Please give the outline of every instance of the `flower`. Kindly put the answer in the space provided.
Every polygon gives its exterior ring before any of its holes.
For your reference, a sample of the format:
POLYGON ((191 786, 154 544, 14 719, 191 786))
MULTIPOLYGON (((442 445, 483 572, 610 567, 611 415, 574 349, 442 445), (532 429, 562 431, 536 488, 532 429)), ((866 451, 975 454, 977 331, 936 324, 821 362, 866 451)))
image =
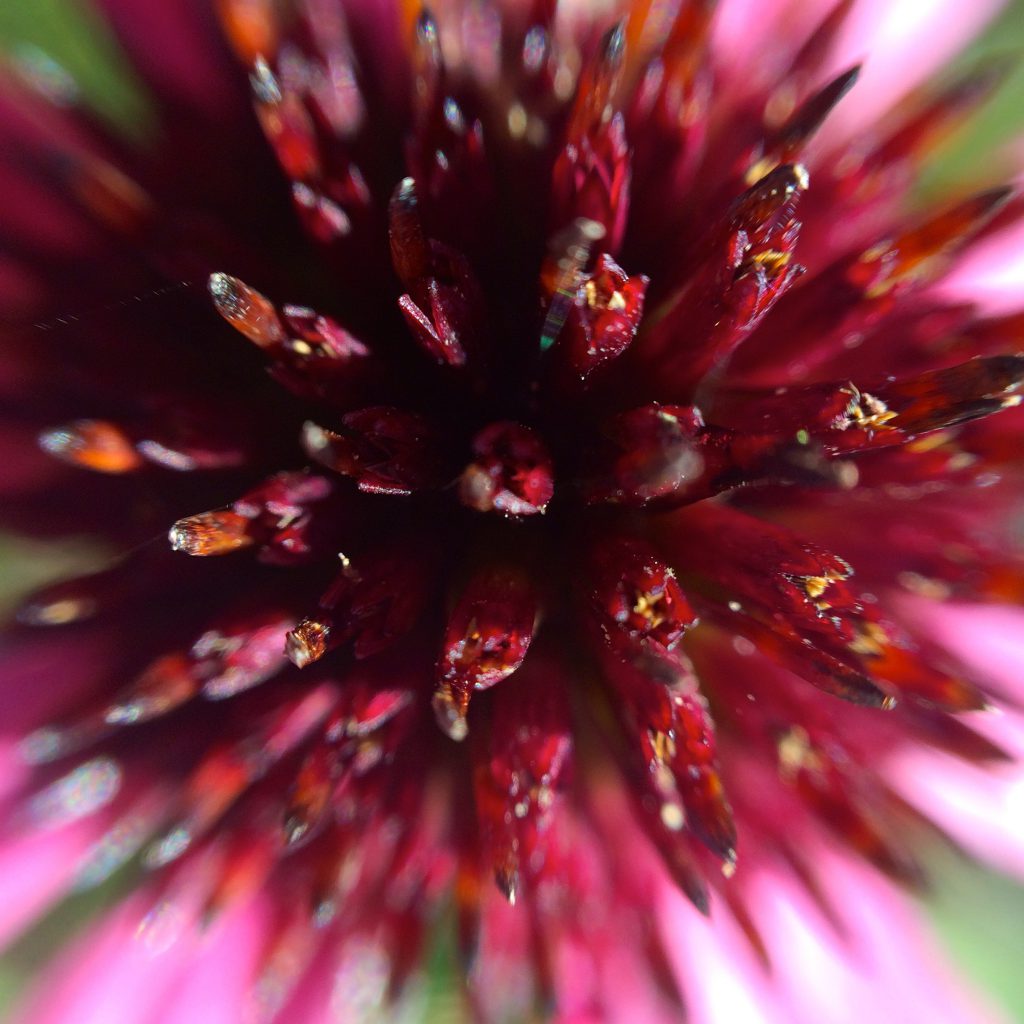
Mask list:
POLYGON ((453 934, 468 1010, 482 1019, 639 1020, 964 1020, 975 1013, 931 962, 901 893, 924 884, 914 842, 925 831, 979 834, 935 781, 958 779, 967 795, 1018 784, 1020 682, 971 646, 980 608, 1022 597, 1019 314, 981 301, 985 249, 1018 230, 1022 204, 1002 187, 915 210, 914 183, 936 144, 984 99, 998 76, 984 68, 941 86, 918 85, 987 11, 919 23, 900 5, 671 2, 598 5, 447 0, 432 13, 384 0, 220 0, 216 7, 233 62, 201 11, 107 0, 104 7, 157 97, 161 129, 131 148, 78 108, 72 84, 38 60, 16 67, 4 121, 21 160, 2 164, 13 241, 0 280, 10 315, 49 308, 85 312, 7 334, 11 517, 42 532, 92 531, 121 550, 108 569, 47 587, 23 604, 7 655, 3 930, 14 935, 66 894, 120 878, 127 894, 59 958, 25 1005, 28 1021, 316 1021, 413 1012, 435 937, 453 934), (212 309, 188 296, 205 279, 212 309), (874 54, 862 74, 849 52, 874 54))

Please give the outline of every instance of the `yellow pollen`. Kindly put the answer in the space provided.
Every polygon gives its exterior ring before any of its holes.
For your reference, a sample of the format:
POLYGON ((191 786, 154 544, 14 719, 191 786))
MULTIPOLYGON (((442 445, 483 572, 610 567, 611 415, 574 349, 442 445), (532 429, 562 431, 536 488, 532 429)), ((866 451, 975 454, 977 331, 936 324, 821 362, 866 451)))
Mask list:
POLYGON ((745 182, 748 186, 752 186, 763 178, 778 166, 778 160, 771 157, 762 157, 749 167, 744 177, 745 182))
POLYGON ((664 594, 655 594, 648 592, 642 592, 637 595, 633 608, 633 612, 643 617, 649 628, 654 629, 658 627, 667 620, 668 616, 657 608, 664 600, 664 594))
POLYGON ((678 832, 685 826, 685 816, 683 810, 678 804, 665 802, 660 806, 660 817, 663 825, 671 831, 678 832))
POLYGON ((844 390, 852 396, 843 415, 834 423, 837 429, 844 430, 854 426, 864 430, 894 429, 889 423, 898 416, 879 398, 866 392, 862 392, 852 383, 844 390))
POLYGON ((665 763, 673 759, 676 753, 676 746, 674 737, 666 733, 659 731, 651 731, 648 734, 654 753, 659 762, 665 763))
POLYGON ((81 599, 67 599, 59 600, 32 610, 31 620, 33 624, 52 625, 61 625, 73 622, 94 607, 92 602, 81 599))
POLYGON ((790 254, 778 250, 770 249, 757 254, 752 257, 753 262, 760 265, 765 268, 767 272, 776 277, 790 262, 790 254))
POLYGON ((953 439, 955 432, 948 430, 939 430, 922 436, 907 444, 906 449, 916 453, 921 453, 931 451, 940 447, 953 439))
POLYGON ((851 642, 848 646, 851 651, 858 654, 870 656, 881 656, 888 644, 888 637, 884 629, 878 623, 865 623, 855 640, 851 642))
POLYGON ((780 771, 783 777, 791 780, 802 770, 819 771, 824 767, 821 755, 815 750, 808 734, 802 727, 794 725, 781 735, 777 742, 777 754, 780 771))

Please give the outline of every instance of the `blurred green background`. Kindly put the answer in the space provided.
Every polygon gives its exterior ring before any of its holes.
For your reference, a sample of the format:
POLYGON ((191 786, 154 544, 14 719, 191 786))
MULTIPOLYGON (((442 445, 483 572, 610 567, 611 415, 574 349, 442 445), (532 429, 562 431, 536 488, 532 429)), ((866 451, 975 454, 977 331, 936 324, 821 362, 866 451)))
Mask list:
MULTIPOLYGON (((151 104, 100 18, 81 0, 0 0, 0 59, 13 63, 20 73, 44 77, 48 89, 76 94, 119 133, 142 142, 153 126, 151 104)), ((1024 888, 940 849, 928 856, 935 884, 926 906, 940 940, 965 973, 1015 1020, 1024 1021, 1024 888)), ((1016 60, 1016 69, 977 119, 948 144, 922 183, 923 196, 991 174, 990 154, 997 154, 1024 129, 1024 0, 1016 0, 962 58, 966 64, 986 55, 1006 55, 1016 60)), ((0 534, 0 616, 6 615, 22 595, 42 583, 99 564, 103 554, 84 538, 46 545, 0 534)), ((91 894, 77 897, 60 913, 18 943, 0 959, 0 1015, 34 965, 72 935, 118 884, 116 880, 91 894)), ((448 1016, 444 981, 451 968, 444 948, 439 948, 430 988, 439 1019, 448 1016)))

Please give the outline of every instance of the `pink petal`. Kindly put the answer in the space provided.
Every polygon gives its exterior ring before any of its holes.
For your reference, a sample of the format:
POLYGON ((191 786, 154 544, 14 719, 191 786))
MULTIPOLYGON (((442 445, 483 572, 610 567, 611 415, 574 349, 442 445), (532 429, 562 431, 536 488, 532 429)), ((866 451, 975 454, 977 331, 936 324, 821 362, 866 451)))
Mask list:
POLYGON ((939 285, 937 291, 943 298, 953 302, 972 302, 978 304, 984 314, 993 315, 1012 313, 1024 309, 1024 226, 1016 224, 970 247, 951 272, 939 285))
POLYGON ((895 787, 903 797, 942 828, 974 855, 1001 870, 1024 878, 1024 780, 1017 765, 996 769, 973 766, 938 751, 917 749, 905 751, 895 757, 888 769, 895 787))
POLYGON ((140 893, 124 904, 101 924, 90 929, 47 969, 14 1019, 17 1024, 114 1024, 125 1021, 135 1024, 151 1024, 158 1009, 165 1001, 185 962, 185 950, 179 947, 156 954, 137 938, 139 921, 144 917, 150 897, 140 893))
POLYGON ((271 915, 268 901, 258 898, 249 905, 229 912, 225 917, 215 922, 210 931, 195 938, 192 945, 192 959, 175 992, 173 1000, 155 1020, 161 1024, 235 1024, 242 1019, 254 979, 259 956, 267 939, 271 915))
POLYGON ((863 61, 863 71, 849 97, 837 107, 829 122, 834 136, 851 135, 880 116, 904 94, 940 70, 978 34, 1003 5, 1003 0, 981 0, 968 4, 955 0, 915 0, 911 2, 894 2, 890 0, 860 0, 850 15, 824 78, 863 61))
POLYGON ((73 879, 81 858, 90 845, 100 837, 106 822, 101 818, 83 820, 60 830, 37 832, 22 836, 16 841, 0 847, 0 906, 4 907, 0 920, 0 947, 14 938, 39 917, 66 891, 73 879))
POLYGON ((718 907, 709 921, 702 917, 675 887, 667 885, 659 905, 661 926, 665 937, 666 950, 682 983, 693 1024, 720 1024, 729 1020, 746 1024, 782 1024, 786 1019, 769 985, 764 970, 755 960, 748 943, 730 916, 718 907))
POLYGON ((784 951, 773 960, 773 979, 788 1020, 819 1024, 842 1024, 849 1021, 898 1021, 902 1024, 968 1024, 1001 1019, 952 983, 953 972, 930 945, 905 895, 868 868, 855 863, 847 853, 821 849, 813 856, 823 884, 843 918, 849 936, 841 938, 823 918, 806 893, 790 879, 767 870, 754 880, 756 904, 769 949, 784 951))

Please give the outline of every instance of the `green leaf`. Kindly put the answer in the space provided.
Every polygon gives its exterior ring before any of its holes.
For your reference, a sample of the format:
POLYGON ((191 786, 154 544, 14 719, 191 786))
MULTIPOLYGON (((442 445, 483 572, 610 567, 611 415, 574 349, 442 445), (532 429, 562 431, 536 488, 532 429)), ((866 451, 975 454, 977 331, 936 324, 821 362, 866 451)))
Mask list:
POLYGON ((155 124, 155 112, 151 101, 110 29, 92 7, 81 0, 0 0, 0 59, 19 77, 32 83, 60 101, 75 101, 91 109, 121 135, 137 143, 145 142, 152 135, 155 124))
POLYGON ((111 556, 99 542, 93 539, 71 538, 49 542, 30 541, 26 538, 0 533, 0 621, 10 615, 24 596, 33 590, 55 580, 96 570, 108 562, 111 556))
POLYGON ((1024 889, 1016 882, 948 852, 936 850, 927 863, 935 886, 927 905, 936 931, 956 968, 994 1001, 1002 1005, 1013 1020, 1024 1020, 1024 972, 1021 967, 1024 951, 1022 924, 1024 920, 1024 889))

